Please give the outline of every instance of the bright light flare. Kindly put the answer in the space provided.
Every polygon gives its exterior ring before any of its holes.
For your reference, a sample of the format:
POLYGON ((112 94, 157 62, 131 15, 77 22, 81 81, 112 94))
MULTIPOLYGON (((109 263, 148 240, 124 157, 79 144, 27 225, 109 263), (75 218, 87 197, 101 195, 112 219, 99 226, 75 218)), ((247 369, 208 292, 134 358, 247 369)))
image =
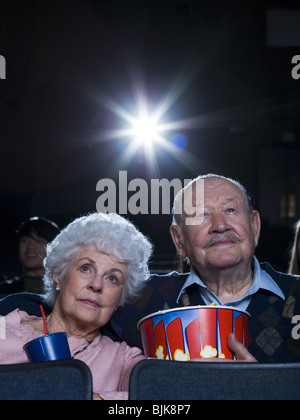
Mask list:
POLYGON ((157 160, 160 152, 160 148, 172 155, 182 165, 189 169, 194 168, 195 173, 198 173, 199 161, 198 157, 189 153, 186 149, 187 143, 187 139, 181 132, 186 129, 196 128, 202 125, 202 121, 197 117, 195 122, 193 118, 177 121, 167 121, 167 114, 174 103, 178 100, 199 70, 194 68, 193 63, 186 62, 165 93, 161 97, 156 106, 151 105, 149 111, 149 99, 147 95, 147 88, 144 73, 138 70, 138 67, 132 65, 130 74, 135 106, 135 111, 131 106, 118 103, 110 97, 103 94, 97 96, 97 98, 102 104, 125 122, 122 128, 108 130, 102 133, 102 140, 118 139, 123 138, 125 146, 122 152, 114 163, 113 168, 124 167, 129 166, 139 150, 143 147, 146 163, 146 168, 151 170, 155 176, 159 171, 159 166, 157 160))
POLYGON ((155 120, 156 119, 146 116, 144 116, 138 119, 133 122, 133 127, 132 132, 134 140, 137 145, 145 144, 143 145, 149 145, 158 140, 159 140, 159 126, 155 120))

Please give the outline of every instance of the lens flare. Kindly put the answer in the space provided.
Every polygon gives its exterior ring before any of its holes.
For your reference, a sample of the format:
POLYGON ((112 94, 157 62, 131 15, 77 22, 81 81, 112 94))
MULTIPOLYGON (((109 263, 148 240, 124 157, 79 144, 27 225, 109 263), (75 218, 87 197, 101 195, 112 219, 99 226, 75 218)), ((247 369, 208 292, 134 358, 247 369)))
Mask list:
POLYGON ((154 118, 146 115, 139 118, 133 122, 132 133, 133 139, 137 145, 144 145, 146 146, 152 143, 152 142, 159 141, 159 132, 160 128, 154 118))

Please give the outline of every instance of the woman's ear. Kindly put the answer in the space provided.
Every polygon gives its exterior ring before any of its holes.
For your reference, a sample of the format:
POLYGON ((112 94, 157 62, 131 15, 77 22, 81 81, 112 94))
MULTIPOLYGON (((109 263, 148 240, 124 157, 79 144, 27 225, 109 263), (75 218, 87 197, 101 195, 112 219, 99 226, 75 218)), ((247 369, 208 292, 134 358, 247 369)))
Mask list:
POLYGON ((52 278, 54 283, 56 287, 56 291, 59 291, 60 289, 60 285, 58 273, 54 272, 52 275, 52 278))

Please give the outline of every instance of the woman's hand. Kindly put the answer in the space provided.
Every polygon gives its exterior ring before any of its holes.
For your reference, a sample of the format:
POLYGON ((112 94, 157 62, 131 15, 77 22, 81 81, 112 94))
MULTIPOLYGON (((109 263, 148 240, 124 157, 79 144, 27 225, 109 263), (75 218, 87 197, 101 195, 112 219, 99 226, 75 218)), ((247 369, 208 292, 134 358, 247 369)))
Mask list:
POLYGON ((102 399, 98 393, 93 393, 93 400, 103 400, 103 397, 102 399))

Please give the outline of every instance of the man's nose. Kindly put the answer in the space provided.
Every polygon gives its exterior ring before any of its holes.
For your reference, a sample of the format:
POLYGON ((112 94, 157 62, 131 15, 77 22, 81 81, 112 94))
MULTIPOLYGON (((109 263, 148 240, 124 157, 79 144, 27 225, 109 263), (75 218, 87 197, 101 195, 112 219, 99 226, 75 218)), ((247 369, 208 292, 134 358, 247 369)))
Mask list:
POLYGON ((33 239, 35 238, 29 237, 28 238, 26 241, 26 246, 27 248, 32 247, 36 245, 36 241, 33 239))
POLYGON ((216 213, 211 216, 211 231, 216 232, 224 232, 229 229, 229 227, 225 217, 222 213, 216 213))

